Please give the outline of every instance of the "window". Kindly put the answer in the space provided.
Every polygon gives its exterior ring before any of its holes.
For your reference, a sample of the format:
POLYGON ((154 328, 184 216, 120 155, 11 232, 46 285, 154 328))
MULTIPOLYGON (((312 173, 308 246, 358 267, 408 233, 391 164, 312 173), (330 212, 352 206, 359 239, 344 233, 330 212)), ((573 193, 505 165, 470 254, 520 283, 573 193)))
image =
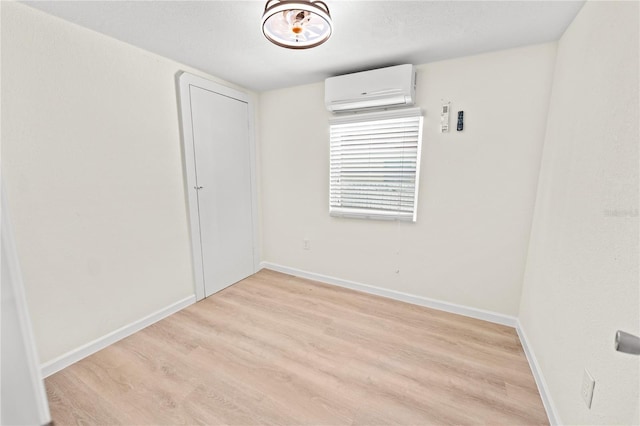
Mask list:
POLYGON ((330 122, 330 215, 337 216, 416 221, 419 172, 423 118, 419 108, 409 109, 333 118, 330 122))

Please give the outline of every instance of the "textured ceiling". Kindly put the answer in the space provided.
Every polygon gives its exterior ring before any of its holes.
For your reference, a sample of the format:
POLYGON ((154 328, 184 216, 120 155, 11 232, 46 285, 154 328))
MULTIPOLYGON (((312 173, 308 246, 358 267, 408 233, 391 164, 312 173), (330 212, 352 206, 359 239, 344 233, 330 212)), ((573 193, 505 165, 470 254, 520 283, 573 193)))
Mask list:
POLYGON ((557 40, 583 5, 584 1, 349 1, 325 0, 331 10, 335 28, 332 38, 325 44, 310 50, 288 50, 273 45, 263 37, 259 24, 265 3, 261 1, 72 1, 23 2, 33 7, 147 50, 172 59, 255 91, 262 91, 320 81, 329 76, 403 63, 421 64, 438 60, 557 40))

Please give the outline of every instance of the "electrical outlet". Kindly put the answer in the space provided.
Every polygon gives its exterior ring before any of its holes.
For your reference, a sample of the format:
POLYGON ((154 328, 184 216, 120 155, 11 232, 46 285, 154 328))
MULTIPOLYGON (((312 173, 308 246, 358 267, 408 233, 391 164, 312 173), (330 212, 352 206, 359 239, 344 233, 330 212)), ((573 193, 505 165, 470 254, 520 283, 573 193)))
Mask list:
POLYGON ((311 249, 310 240, 308 239, 303 239, 303 249, 305 250, 309 250, 311 249))
POLYGON ((586 404, 590 410, 592 402, 595 384, 595 380, 586 369, 584 371, 581 391, 582 397, 586 404))

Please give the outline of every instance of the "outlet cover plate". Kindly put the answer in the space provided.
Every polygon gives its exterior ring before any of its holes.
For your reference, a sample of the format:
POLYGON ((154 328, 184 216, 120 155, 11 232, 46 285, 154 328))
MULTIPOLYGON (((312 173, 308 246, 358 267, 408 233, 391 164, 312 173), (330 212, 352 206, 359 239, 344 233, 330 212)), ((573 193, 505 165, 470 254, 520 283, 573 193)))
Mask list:
POLYGON ((591 408, 595 384, 595 380, 586 369, 584 370, 582 387, 581 391, 582 397, 586 404, 589 409, 591 408))

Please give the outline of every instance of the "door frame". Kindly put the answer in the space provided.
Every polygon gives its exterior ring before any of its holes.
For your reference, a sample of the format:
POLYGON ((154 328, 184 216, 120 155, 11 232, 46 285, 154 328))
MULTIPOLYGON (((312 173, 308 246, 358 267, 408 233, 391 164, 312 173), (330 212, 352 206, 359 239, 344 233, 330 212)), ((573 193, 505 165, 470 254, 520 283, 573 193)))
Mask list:
POLYGON ((194 86, 246 103, 248 111, 251 197, 253 249, 253 273, 257 272, 259 268, 258 217, 255 135, 254 108, 252 96, 246 92, 240 91, 186 72, 181 72, 178 76, 178 95, 183 154, 183 172, 188 208, 193 270, 194 274, 196 301, 205 299, 204 266, 201 239, 200 220, 198 206, 198 196, 196 188, 196 171, 195 162, 196 158, 193 133, 190 87, 194 86))
MULTIPOLYGON (((3 291, 11 288, 12 299, 6 299, 2 304, 9 303, 2 308, 15 311, 18 330, 13 330, 22 337, 22 348, 13 348, 13 353, 19 356, 25 356, 26 371, 18 369, 3 372, 11 380, 29 382, 28 386, 24 386, 21 392, 27 390, 33 397, 34 407, 24 400, 18 403, 17 411, 20 417, 19 421, 36 421, 42 425, 51 424, 51 418, 48 400, 45 388, 41 365, 39 361, 32 323, 28 308, 15 237, 13 224, 9 212, 9 205, 4 182, 0 178, 1 218, 0 233, 2 257, 2 268, 6 268, 8 280, 2 282, 3 291), (24 350, 22 355, 20 349, 24 350)), ((5 403, 1 394, 0 396, 0 412, 5 403)))

